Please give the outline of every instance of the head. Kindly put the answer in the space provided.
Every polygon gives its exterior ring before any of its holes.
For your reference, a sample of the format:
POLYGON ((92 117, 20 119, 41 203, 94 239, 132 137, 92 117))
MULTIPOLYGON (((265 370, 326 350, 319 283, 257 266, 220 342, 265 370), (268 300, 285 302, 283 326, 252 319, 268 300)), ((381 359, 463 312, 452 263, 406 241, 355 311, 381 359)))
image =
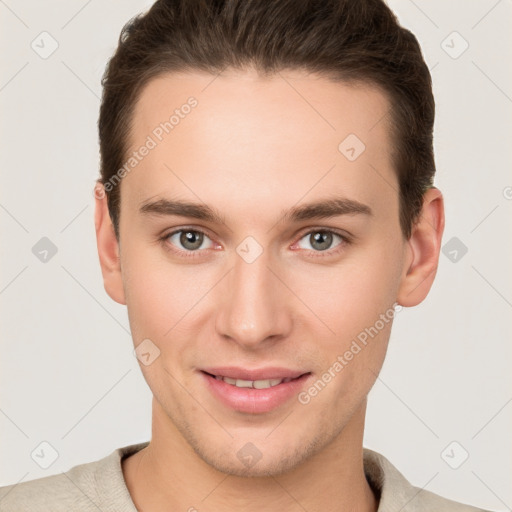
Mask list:
POLYGON ((390 9, 380 0, 348 0, 255 2, 239 1, 219 2, 158 0, 147 13, 134 18, 124 27, 116 51, 105 72, 99 122, 101 175, 96 191, 96 232, 105 288, 114 301, 127 305, 134 344, 149 343, 156 358, 141 368, 162 417, 172 424, 202 460, 222 471, 242 475, 270 475, 289 470, 318 453, 356 422, 362 428, 361 416, 367 396, 384 361, 396 305, 413 306, 424 300, 434 279, 444 222, 442 196, 432 183, 435 170, 432 145, 434 109, 430 75, 414 35, 400 26, 390 9), (307 385, 295 398, 265 413, 231 409, 211 394, 203 370, 221 365, 253 369, 279 366, 306 373, 307 385), (248 469, 236 453, 250 441, 263 457, 248 469))

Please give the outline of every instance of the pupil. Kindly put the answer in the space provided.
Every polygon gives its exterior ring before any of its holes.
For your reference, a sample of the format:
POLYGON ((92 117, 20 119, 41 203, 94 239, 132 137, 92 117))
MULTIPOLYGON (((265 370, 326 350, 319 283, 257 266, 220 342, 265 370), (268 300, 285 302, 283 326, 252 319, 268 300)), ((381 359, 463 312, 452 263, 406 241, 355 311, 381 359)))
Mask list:
POLYGON ((320 245, 319 247, 317 244, 317 249, 321 251, 328 249, 328 248, 331 244, 332 240, 332 234, 330 233, 322 232, 318 232, 313 235, 312 234, 313 241, 312 245, 314 248, 318 241, 320 245))
POLYGON ((191 231, 187 231, 182 233, 180 237, 180 243, 185 247, 189 249, 196 249, 200 247, 202 243, 202 234, 197 232, 191 231), (192 244, 191 245, 186 244, 192 244))

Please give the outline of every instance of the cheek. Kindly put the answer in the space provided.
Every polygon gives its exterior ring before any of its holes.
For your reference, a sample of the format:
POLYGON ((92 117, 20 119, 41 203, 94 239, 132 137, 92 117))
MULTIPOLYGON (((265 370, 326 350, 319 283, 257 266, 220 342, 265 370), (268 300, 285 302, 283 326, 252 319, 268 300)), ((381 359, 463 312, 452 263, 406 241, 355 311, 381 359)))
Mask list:
POLYGON ((323 323, 323 331, 331 338, 335 340, 334 344, 342 345, 357 335, 361 330, 374 324, 380 315, 388 311, 395 301, 399 286, 400 272, 399 258, 395 250, 383 250, 377 251, 363 250, 332 267, 319 267, 296 273, 294 280, 297 284, 297 294, 311 309, 323 323))
POLYGON ((137 249, 133 247, 127 247, 122 262, 123 279, 127 306, 130 323, 135 343, 140 339, 149 338, 153 340, 158 344, 162 344, 173 336, 173 331, 186 321, 186 314, 193 306, 200 296, 201 286, 197 287, 196 278, 191 271, 192 265, 187 269, 172 264, 164 258, 160 250, 137 249))
MULTIPOLYGON (((332 401, 340 404, 340 412, 348 404, 355 406, 368 392, 381 368, 385 357, 393 319, 395 315, 394 304, 401 274, 400 255, 397 251, 398 245, 391 244, 378 250, 364 250, 342 262, 339 266, 317 270, 305 280, 301 280, 301 299, 311 307, 321 320, 321 331, 325 335, 319 336, 319 330, 311 333, 321 341, 322 366, 318 377, 324 382, 329 380, 322 398, 317 402, 318 406, 332 401)), ((318 392, 322 387, 322 383, 318 383, 318 392)), ((311 330, 311 320, 307 322, 311 330)))
MULTIPOLYGON (((376 281, 380 274, 376 270, 359 274, 355 271, 345 278, 341 276, 329 282, 328 293, 322 298, 319 294, 309 299, 313 301, 321 319, 333 331, 322 337, 318 336, 318 350, 321 354, 321 368, 317 368, 317 380, 306 392, 305 400, 315 404, 311 410, 311 414, 319 414, 319 410, 328 415, 333 425, 343 422, 358 406, 371 389, 384 362, 395 311, 393 307, 393 301, 385 284, 376 285, 376 281)), ((316 331, 311 328, 313 340, 316 331)))

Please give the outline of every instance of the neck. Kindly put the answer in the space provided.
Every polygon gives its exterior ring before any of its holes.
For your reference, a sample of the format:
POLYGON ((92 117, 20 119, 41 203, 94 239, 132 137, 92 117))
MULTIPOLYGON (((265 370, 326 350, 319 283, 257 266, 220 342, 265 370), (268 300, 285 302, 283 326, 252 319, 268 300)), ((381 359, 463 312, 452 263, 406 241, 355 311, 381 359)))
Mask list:
POLYGON ((362 404, 335 439, 300 465, 283 474, 259 477, 244 477, 229 475, 218 471, 197 455, 154 399, 153 404, 152 439, 146 448, 123 460, 122 467, 127 487, 138 510, 151 510, 155 512, 174 510, 194 511, 206 508, 220 512, 229 512, 241 509, 248 512, 273 512, 315 510, 331 511, 356 510, 363 512, 377 512, 378 504, 364 474, 362 443, 366 402, 362 404))

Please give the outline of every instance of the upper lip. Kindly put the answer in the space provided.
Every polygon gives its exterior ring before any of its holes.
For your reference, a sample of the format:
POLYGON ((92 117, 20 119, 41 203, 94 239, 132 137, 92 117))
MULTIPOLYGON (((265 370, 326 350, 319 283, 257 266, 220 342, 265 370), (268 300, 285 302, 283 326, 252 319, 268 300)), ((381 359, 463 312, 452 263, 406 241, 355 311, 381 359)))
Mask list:
POLYGON ((238 367, 213 367, 211 368, 203 368, 202 371, 216 376, 221 376, 230 378, 250 381, 275 379, 296 378, 308 372, 279 367, 271 367, 256 369, 246 369, 238 367))

